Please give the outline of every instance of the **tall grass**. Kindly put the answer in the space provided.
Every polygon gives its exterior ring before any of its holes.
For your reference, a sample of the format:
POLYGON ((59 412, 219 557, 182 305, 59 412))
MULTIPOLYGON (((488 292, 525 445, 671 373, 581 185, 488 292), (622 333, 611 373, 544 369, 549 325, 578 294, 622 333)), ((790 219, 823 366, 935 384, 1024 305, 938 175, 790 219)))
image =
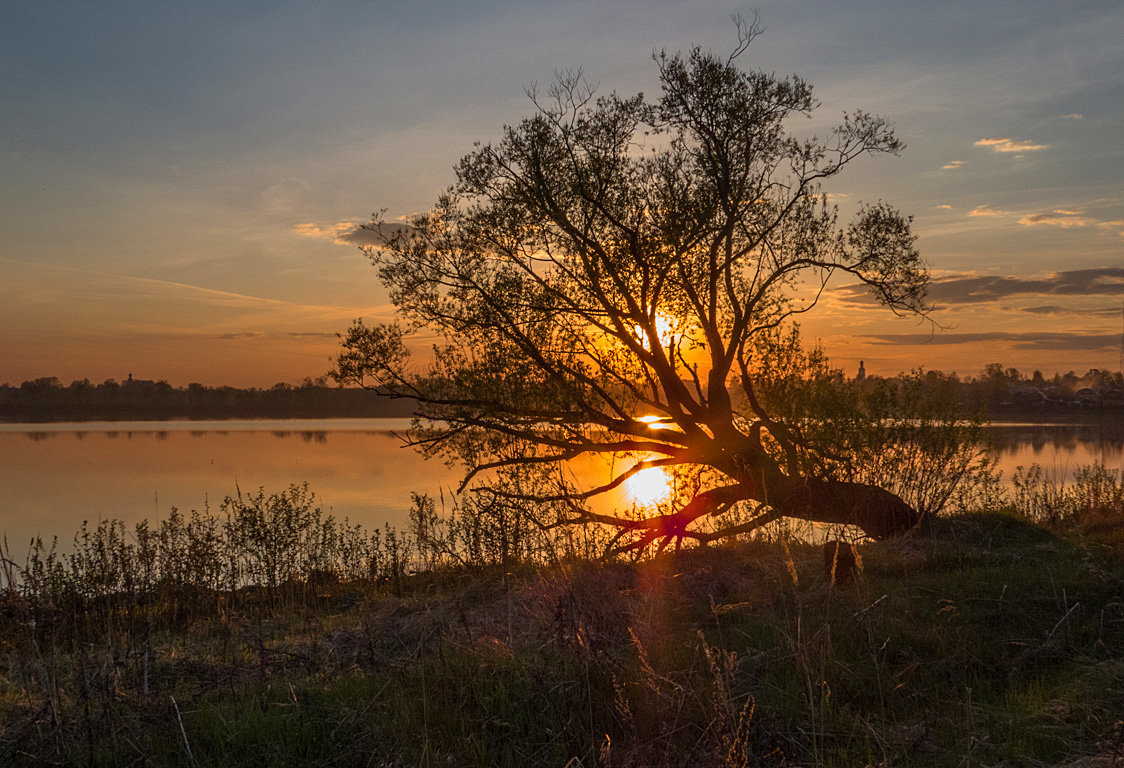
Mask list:
POLYGON ((311 608, 324 588, 343 583, 366 595, 399 593, 406 574, 498 567, 504 572, 519 567, 593 558, 604 549, 606 537, 594 531, 545 530, 511 502, 485 502, 474 496, 441 509, 430 496, 415 494, 406 531, 387 526, 373 531, 325 513, 306 483, 276 493, 258 492, 227 497, 215 512, 208 507, 186 513, 173 508, 168 516, 155 523, 143 521, 130 528, 117 519, 82 525, 68 548, 36 537, 20 562, 6 548, 0 559, 5 625, 15 628, 7 634, 33 643, 65 637, 68 642, 84 642, 106 634, 123 637, 127 644, 152 632, 218 616, 267 614, 282 608, 311 608))
POLYGON ((1119 468, 1110 468, 1100 462, 1077 467, 1072 474, 1072 479, 1067 482, 1059 471, 1046 469, 1038 464, 1017 468, 1014 476, 1010 504, 1020 514, 1033 521, 1054 526, 1085 522, 1093 522, 1098 519, 1124 513, 1124 475, 1119 468))
MULTIPOLYGON (((215 511, 208 507, 184 513, 174 508, 166 518, 129 527, 117 519, 82 525, 68 549, 36 537, 20 562, 6 549, 0 558, 0 583, 6 614, 39 633, 56 626, 83 626, 62 618, 77 613, 92 621, 163 627, 202 616, 218 615, 240 602, 268 608, 307 601, 327 584, 348 583, 366 590, 399 591, 405 574, 455 569, 480 570, 498 566, 501 570, 594 559, 603 552, 609 534, 594 527, 545 529, 527 509, 508 500, 471 495, 455 501, 414 493, 407 529, 399 531, 388 525, 372 531, 325 513, 307 484, 296 484, 277 493, 257 492, 226 497, 215 511)), ((987 470, 951 499, 953 511, 1003 507, 1034 523, 1062 526, 1124 513, 1124 473, 1099 463, 1076 468, 1068 481, 1037 464, 1018 468, 1009 487, 987 470)), ((747 538, 774 540, 797 537, 814 540, 825 534, 782 522, 747 538)))
MULTIPOLYGON (((688 765, 1022 764, 1071 756, 1115 734, 1111 712, 1124 702, 1124 578, 1119 569, 1022 522, 992 523, 943 542, 917 537, 864 552, 865 573, 848 593, 823 588, 819 552, 772 529, 749 541, 626 564, 589 562, 605 545, 595 530, 544 530, 512 505, 415 497, 408 528, 368 530, 325 513, 306 484, 280 491, 234 495, 217 506, 128 527, 117 520, 82 527, 69 548, 38 540, 18 562, 5 550, 0 566, 0 763, 137 764, 489 764, 688 765)), ((1021 518, 1059 527, 1124 517, 1124 481, 1118 471, 1096 465, 1078 469, 1067 483, 1036 467, 1020 470, 1000 501, 1021 518)))

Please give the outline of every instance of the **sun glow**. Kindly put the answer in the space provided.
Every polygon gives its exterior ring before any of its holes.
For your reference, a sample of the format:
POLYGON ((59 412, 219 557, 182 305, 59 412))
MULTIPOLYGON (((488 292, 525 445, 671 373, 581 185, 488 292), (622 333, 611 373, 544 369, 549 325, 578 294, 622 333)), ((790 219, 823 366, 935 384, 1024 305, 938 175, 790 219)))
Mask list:
POLYGON ((624 484, 626 492, 631 500, 642 506, 653 506, 665 500, 670 496, 672 490, 668 475, 659 467, 650 467, 642 470, 626 480, 624 484))
MULTIPOLYGON (((657 339, 662 346, 668 346, 674 338, 680 334, 680 330, 675 320, 662 313, 657 313, 655 317, 655 328, 657 339)), ((648 343, 648 335, 644 329, 639 325, 634 325, 634 331, 638 338, 646 344, 648 343)))

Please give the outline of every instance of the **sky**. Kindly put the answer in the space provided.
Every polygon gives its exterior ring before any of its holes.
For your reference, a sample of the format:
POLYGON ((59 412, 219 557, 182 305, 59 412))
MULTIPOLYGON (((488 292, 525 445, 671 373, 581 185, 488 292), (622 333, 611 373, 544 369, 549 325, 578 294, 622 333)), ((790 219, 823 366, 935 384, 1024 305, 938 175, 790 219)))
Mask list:
MULTIPOLYGON (((62 381, 137 378, 261 387, 325 374, 342 332, 355 317, 389 319, 391 309, 352 233, 377 210, 391 219, 427 209, 452 179, 459 158, 533 110, 524 91, 576 66, 605 93, 659 92, 652 51, 733 48, 732 12, 752 16, 753 8, 702 0, 501 2, 158 2, 8 0, 0 15, 0 384, 53 375, 62 381)), ((822 107, 798 130, 825 132, 848 110, 863 109, 889 118, 908 147, 900 156, 867 157, 827 187, 845 213, 862 201, 886 200, 914 217, 919 249, 932 268, 936 325, 895 319, 841 283, 804 322, 805 336, 820 340, 835 365, 888 375, 919 367, 973 375, 989 362, 1046 373, 1120 368, 1124 256, 1124 5, 1117 0, 984 2, 773 0, 756 5, 766 31, 739 60, 748 68, 801 75, 813 84, 822 107)))

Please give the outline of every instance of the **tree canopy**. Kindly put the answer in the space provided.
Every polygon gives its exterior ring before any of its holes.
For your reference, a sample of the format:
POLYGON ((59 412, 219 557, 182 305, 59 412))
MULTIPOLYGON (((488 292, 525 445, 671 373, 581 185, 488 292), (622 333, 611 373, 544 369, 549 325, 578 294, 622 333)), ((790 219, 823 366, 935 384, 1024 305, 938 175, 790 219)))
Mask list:
POLYGON ((654 56, 662 89, 658 97, 597 95, 578 73, 563 74, 545 93, 529 92, 536 111, 491 143, 479 144, 456 165, 456 180, 429 211, 400 226, 378 218, 369 226, 383 234, 383 244, 367 250, 399 314, 399 322, 379 326, 356 322, 343 336, 335 377, 417 399, 414 441, 422 450, 463 461, 467 471, 462 489, 536 505, 546 524, 599 523, 613 527, 617 548, 717 539, 785 517, 858 525, 871 537, 891 536, 915 524, 919 512, 890 491, 836 476, 830 468, 840 458, 799 409, 786 409, 772 396, 781 368, 809 360, 788 328, 794 319, 813 308, 834 275, 860 282, 892 314, 925 314, 928 270, 917 250, 909 219, 884 202, 866 204, 846 223, 822 187, 866 154, 898 152, 903 148, 886 119, 860 111, 850 113, 825 137, 798 137, 788 124, 818 107, 811 86, 800 78, 742 69, 737 62, 759 30, 739 23, 739 44, 728 58, 701 50, 654 56), (656 510, 608 509, 596 499, 653 467, 673 476, 676 492, 656 510), (436 335, 431 361, 413 361, 408 340, 411 333, 436 335), (573 467, 585 457, 599 457, 608 479, 591 484, 573 467))

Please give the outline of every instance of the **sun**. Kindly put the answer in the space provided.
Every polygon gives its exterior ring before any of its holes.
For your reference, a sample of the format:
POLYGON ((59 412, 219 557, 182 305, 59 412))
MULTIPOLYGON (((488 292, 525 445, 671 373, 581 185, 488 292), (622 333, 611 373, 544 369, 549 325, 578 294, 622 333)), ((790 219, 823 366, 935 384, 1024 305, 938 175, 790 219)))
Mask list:
POLYGON ((641 506, 653 506, 664 501, 670 496, 672 490, 668 475, 659 467, 650 467, 640 471, 625 481, 624 486, 626 493, 632 501, 641 506))
MULTIPOLYGON (((659 311, 655 317, 654 323, 657 339, 662 346, 667 346, 681 334, 678 323, 672 318, 659 311)), ((645 330, 639 325, 634 325, 634 331, 637 337, 646 344, 648 343, 648 336, 645 330)))

